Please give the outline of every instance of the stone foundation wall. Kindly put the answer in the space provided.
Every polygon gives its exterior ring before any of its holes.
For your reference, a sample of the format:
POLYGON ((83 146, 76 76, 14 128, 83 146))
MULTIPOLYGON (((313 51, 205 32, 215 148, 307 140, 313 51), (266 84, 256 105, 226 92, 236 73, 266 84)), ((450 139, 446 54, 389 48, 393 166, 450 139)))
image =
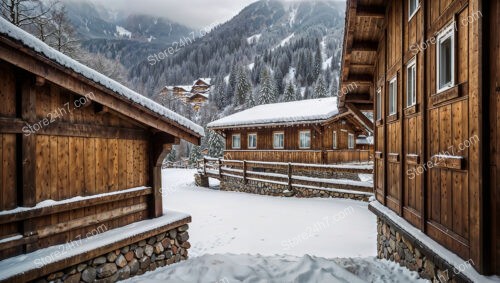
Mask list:
POLYGON ((287 197, 311 198, 315 197, 328 198, 344 198, 364 201, 368 201, 371 195, 367 194, 360 194, 341 192, 336 192, 325 190, 302 188, 295 187, 290 191, 287 184, 269 183, 260 181, 250 180, 245 184, 243 179, 229 176, 223 176, 220 185, 220 190, 227 191, 233 191, 250 193, 264 195, 287 197))
POLYGON ((394 261, 411 270, 418 272, 420 276, 433 282, 441 283, 448 282, 473 282, 462 274, 460 270, 465 270, 465 268, 473 268, 469 261, 465 261, 459 266, 454 267, 446 264, 426 251, 424 247, 418 247, 410 240, 404 236, 393 227, 379 217, 377 217, 377 229, 378 233, 377 240, 377 250, 378 258, 394 261))
POLYGON ((53 282, 76 283, 83 282, 88 283, 92 282, 101 283, 115 282, 119 280, 123 280, 136 275, 140 275, 148 271, 152 271, 157 268, 179 262, 188 258, 188 250, 190 247, 188 229, 188 224, 179 227, 149 238, 121 248, 107 254, 102 255, 93 259, 51 274, 40 279, 33 281, 38 283, 47 282, 53 282))

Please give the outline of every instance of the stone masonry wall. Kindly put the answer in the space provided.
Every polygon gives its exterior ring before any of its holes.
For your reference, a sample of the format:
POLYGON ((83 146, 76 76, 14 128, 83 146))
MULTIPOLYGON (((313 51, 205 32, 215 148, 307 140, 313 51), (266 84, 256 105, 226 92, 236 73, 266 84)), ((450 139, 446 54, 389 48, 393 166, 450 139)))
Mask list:
POLYGON ((371 195, 367 194, 362 194, 339 192, 324 190, 294 187, 292 191, 288 190, 288 185, 285 184, 262 182, 263 181, 247 180, 246 185, 243 179, 229 176, 223 176, 220 185, 220 189, 224 191, 233 191, 250 193, 264 195, 287 197, 314 198, 312 197, 331 198, 346 198, 364 201, 368 201, 371 195))
POLYGON ((92 282, 101 283, 115 282, 119 280, 123 280, 136 275, 140 275, 148 271, 152 271, 157 268, 179 262, 188 258, 188 250, 190 247, 188 229, 187 224, 141 241, 132 244, 76 265, 54 273, 34 281, 38 283, 47 282, 53 282, 76 283, 83 282, 88 283, 92 282))
POLYGON ((436 283, 453 282, 472 282, 462 275, 460 271, 466 268, 473 268, 467 260, 459 266, 455 267, 450 266, 446 267, 439 263, 436 258, 429 254, 422 248, 417 247, 393 227, 378 216, 377 225, 378 234, 377 239, 377 250, 378 258, 394 261, 411 270, 418 272, 421 277, 436 283))

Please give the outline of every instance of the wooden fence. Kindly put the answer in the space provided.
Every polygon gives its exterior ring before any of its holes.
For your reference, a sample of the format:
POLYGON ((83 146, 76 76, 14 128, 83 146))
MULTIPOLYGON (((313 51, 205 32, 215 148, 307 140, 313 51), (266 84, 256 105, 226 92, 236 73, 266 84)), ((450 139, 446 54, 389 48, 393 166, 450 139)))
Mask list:
POLYGON ((337 177, 340 175, 351 176, 359 174, 373 174, 373 166, 371 163, 363 164, 338 164, 332 165, 297 163, 270 162, 258 161, 234 160, 218 159, 206 157, 197 161, 198 172, 209 177, 216 178, 221 180, 225 176, 239 178, 243 179, 245 183, 249 180, 286 185, 291 191, 294 187, 320 189, 318 188, 329 188, 342 189, 373 193, 373 184, 369 182, 356 180, 348 177, 337 177))

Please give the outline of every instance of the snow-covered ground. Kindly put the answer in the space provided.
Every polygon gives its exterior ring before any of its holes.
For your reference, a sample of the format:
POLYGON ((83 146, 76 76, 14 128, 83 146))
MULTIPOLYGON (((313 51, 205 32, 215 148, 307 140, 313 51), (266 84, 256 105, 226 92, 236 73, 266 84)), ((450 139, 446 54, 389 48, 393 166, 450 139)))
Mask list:
POLYGON ((418 282, 416 274, 387 261, 376 260, 376 218, 367 208, 367 203, 352 200, 336 199, 304 199, 263 196, 244 193, 218 191, 218 181, 211 179, 211 189, 199 188, 194 185, 194 170, 176 169, 167 169, 162 173, 164 205, 167 209, 184 211, 192 215, 189 233, 192 246, 189 251, 191 259, 130 279, 130 282, 418 282))

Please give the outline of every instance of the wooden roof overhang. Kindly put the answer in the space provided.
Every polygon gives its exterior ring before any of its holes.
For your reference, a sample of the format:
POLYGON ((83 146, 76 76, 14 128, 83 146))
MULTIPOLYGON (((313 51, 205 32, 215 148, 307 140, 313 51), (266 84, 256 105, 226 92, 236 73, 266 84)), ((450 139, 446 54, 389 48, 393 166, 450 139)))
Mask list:
POLYGON ((347 0, 343 51, 339 93, 339 108, 355 108, 355 111, 373 111, 374 93, 374 76, 378 44, 384 29, 386 9, 384 0, 347 0))
POLYGON ((334 116, 327 120, 322 123, 322 125, 326 125, 337 121, 341 119, 345 119, 352 123, 356 128, 357 130, 362 131, 366 131, 372 133, 373 133, 373 122, 368 119, 365 115, 361 113, 357 113, 349 108, 349 110, 340 114, 334 116))
POLYGON ((132 119, 149 128, 154 132, 160 132, 167 133, 173 136, 177 139, 183 139, 191 143, 199 145, 201 138, 200 134, 182 125, 139 104, 134 102, 106 87, 62 65, 23 45, 23 43, 4 35, 0 35, 0 49, 1 59, 11 64, 27 71, 35 75, 37 80, 48 81, 81 96, 85 96, 90 99, 87 94, 93 93, 92 102, 97 103, 106 109, 109 109, 115 112, 132 119))

